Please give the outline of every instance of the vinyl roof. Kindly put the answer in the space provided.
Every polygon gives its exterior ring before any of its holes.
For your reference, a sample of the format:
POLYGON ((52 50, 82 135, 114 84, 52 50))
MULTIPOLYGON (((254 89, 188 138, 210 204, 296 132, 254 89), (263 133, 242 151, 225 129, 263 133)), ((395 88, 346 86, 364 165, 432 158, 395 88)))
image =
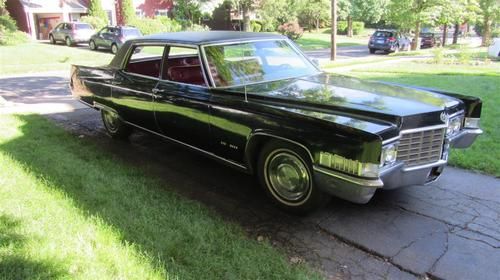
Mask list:
POLYGON ((287 38, 281 35, 269 33, 246 32, 230 31, 205 31, 203 32, 183 32, 163 33, 155 34, 134 39, 136 41, 171 41, 180 43, 193 44, 202 44, 222 42, 238 40, 268 39, 282 39, 287 38))

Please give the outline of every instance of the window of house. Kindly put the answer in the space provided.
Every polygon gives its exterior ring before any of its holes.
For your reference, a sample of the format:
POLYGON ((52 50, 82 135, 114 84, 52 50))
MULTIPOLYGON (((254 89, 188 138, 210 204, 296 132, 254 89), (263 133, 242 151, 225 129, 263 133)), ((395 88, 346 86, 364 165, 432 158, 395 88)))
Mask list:
POLYGON ((136 16, 140 17, 140 18, 144 17, 144 12, 140 9, 136 9, 135 12, 136 16))
POLYGON ((166 9, 159 9, 155 11, 155 15, 158 16, 168 16, 168 10, 166 9))

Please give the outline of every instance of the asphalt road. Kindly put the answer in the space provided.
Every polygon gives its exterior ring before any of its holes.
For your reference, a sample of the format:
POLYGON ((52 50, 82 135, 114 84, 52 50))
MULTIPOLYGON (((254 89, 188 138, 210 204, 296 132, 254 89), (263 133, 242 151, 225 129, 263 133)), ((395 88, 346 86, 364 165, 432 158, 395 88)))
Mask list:
POLYGON ((392 191, 378 192, 372 201, 365 205, 357 205, 335 199, 323 209, 307 217, 297 217, 284 213, 270 205, 254 179, 204 157, 144 133, 135 133, 128 142, 114 141, 105 135, 98 112, 84 107, 68 97, 66 73, 53 73, 0 79, 0 113, 9 112, 35 111, 43 114, 78 137, 84 137, 104 147, 120 159, 133 165, 144 167, 151 176, 157 176, 165 182, 165 188, 197 201, 213 209, 226 220, 241 225, 251 238, 268 241, 275 246, 284 249, 292 262, 306 262, 322 271, 328 279, 408 279, 423 278, 446 279, 500 279, 500 179, 449 167, 438 182, 425 186, 415 186, 392 191))

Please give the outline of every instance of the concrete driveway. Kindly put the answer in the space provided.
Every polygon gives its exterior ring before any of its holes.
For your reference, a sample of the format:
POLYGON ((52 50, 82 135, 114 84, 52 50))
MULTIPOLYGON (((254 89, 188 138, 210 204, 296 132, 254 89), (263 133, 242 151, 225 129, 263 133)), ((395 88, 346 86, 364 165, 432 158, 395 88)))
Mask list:
POLYGON ((84 137, 104 147, 119 158, 137 166, 146 166, 149 174, 160 178, 172 186, 176 186, 174 191, 214 209, 226 220, 241 225, 251 238, 268 241, 275 246, 284 250, 293 263, 306 262, 322 271, 327 278, 336 279, 412 279, 419 278, 452 279, 500 279, 500 179, 448 167, 439 181, 428 186, 415 186, 388 192, 379 192, 368 205, 357 205, 335 199, 323 209, 307 217, 295 217, 282 212, 270 205, 252 177, 240 173, 148 134, 138 132, 131 137, 129 142, 114 141, 105 135, 98 112, 84 107, 70 98, 67 86, 66 72, 18 77, 0 78, 0 113, 31 111, 42 113, 78 137, 84 137))

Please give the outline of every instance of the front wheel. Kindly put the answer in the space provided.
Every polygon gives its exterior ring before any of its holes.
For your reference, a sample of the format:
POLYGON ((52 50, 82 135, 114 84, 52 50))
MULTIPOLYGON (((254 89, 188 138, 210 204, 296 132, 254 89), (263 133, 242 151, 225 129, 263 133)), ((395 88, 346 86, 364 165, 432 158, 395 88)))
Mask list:
POLYGON ((69 37, 66 37, 65 42, 67 46, 72 46, 73 44, 73 43, 69 37))
POLYGON ((276 204, 287 211, 299 214, 304 214, 320 207, 330 200, 330 196, 318 189, 314 183, 312 171, 312 165, 306 152, 294 145, 283 141, 272 141, 265 145, 261 152, 258 162, 258 177, 261 185, 272 200, 276 204))
POLYGON ((101 110, 101 115, 103 122, 105 128, 107 132, 112 138, 121 139, 126 139, 132 132, 132 128, 121 120, 121 119, 117 113, 106 110, 101 110))
POLYGON ((376 50, 377 49, 370 48, 369 50, 370 54, 375 54, 376 50))
POLYGON ((92 39, 89 43, 89 46, 91 50, 97 50, 97 46, 93 40, 92 39))

